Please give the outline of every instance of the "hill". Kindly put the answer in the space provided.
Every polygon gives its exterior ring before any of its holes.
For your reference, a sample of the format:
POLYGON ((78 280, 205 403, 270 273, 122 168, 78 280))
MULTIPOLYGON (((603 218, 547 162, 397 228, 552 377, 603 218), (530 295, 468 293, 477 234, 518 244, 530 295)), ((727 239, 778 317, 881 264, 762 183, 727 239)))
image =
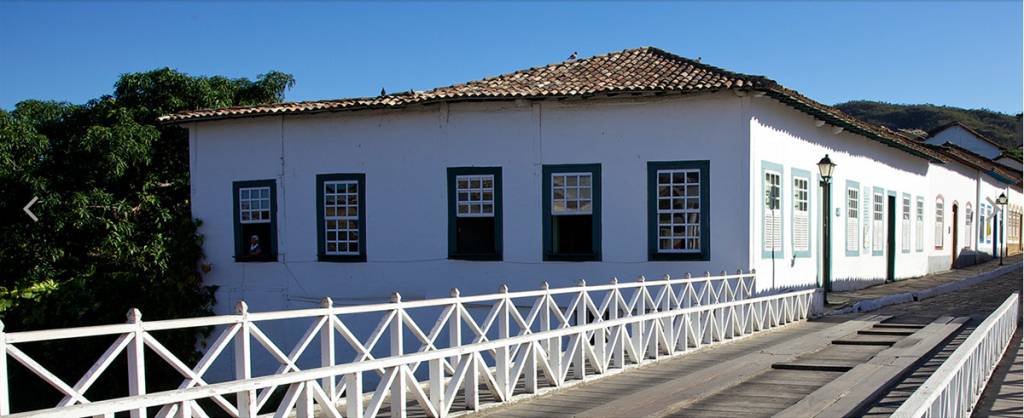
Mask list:
POLYGON ((991 139, 1015 151, 1019 158, 1022 142, 1022 114, 1010 115, 984 109, 966 109, 954 107, 925 104, 908 105, 871 101, 850 101, 833 105, 838 109, 862 120, 894 129, 917 129, 928 131, 944 124, 954 121, 959 121, 991 139))

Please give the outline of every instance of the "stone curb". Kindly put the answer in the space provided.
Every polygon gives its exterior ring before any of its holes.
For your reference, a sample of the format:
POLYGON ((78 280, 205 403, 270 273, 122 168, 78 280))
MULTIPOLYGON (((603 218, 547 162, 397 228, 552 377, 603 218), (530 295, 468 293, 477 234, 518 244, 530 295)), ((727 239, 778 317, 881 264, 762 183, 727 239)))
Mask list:
POLYGON ((987 272, 982 273, 972 277, 951 282, 928 289, 894 294, 871 299, 861 300, 850 306, 826 313, 822 316, 840 315, 844 314, 870 312, 886 306, 917 301, 967 288, 1003 275, 1020 268, 1024 263, 1019 262, 1014 264, 1006 265, 987 272))

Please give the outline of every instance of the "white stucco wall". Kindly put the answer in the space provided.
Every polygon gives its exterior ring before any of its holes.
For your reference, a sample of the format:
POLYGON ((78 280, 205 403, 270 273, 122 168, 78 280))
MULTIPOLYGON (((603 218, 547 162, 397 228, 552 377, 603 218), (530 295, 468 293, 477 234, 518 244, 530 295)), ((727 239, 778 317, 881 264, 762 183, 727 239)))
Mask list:
POLYGON ((953 205, 957 206, 957 225, 956 250, 957 257, 963 258, 959 265, 972 264, 976 261, 978 220, 979 213, 977 196, 978 190, 978 179, 985 175, 975 169, 956 162, 949 162, 945 164, 933 164, 929 166, 927 195, 925 197, 925 221, 930 227, 925 227, 925 247, 928 254, 928 272, 934 272, 948 270, 953 262, 954 247, 953 226, 953 205), (941 247, 936 245, 935 229, 936 205, 940 195, 944 203, 944 227, 941 247), (973 220, 968 231, 967 210, 970 204, 973 220))
MULTIPOLYGON (((862 244, 857 256, 846 256, 846 191, 847 179, 858 182, 863 193, 864 188, 882 187, 887 192, 896 192, 897 232, 895 275, 897 279, 923 275, 926 271, 926 253, 917 251, 912 244, 910 253, 901 253, 901 204, 903 192, 912 194, 912 207, 921 190, 927 190, 928 164, 925 160, 848 132, 834 133, 832 126, 816 127, 814 118, 770 99, 756 99, 752 102, 750 118, 752 149, 751 168, 753 187, 751 188, 753 236, 750 245, 751 262, 761 271, 770 272, 774 266, 776 282, 783 286, 804 286, 816 284, 820 269, 821 190, 818 186, 817 163, 826 153, 836 165, 832 185, 832 269, 833 285, 836 290, 861 287, 883 281, 886 275, 886 256, 882 255, 872 256, 870 248, 865 250, 862 244), (762 188, 761 167, 763 161, 781 164, 784 169, 783 190, 784 252, 774 260, 762 256, 761 245, 762 188), (794 258, 792 248, 792 223, 789 213, 792 209, 792 167, 812 173, 811 204, 811 258, 794 258)), ((931 224, 926 218, 926 230, 931 224)))
POLYGON ((747 267, 746 247, 734 245, 746 241, 746 160, 747 125, 740 123, 741 99, 729 94, 687 98, 524 104, 466 104, 394 111, 375 111, 208 122, 192 126, 193 215, 202 221, 205 255, 214 268, 204 279, 220 287, 217 311, 228 312, 235 300, 245 298, 253 311, 307 307, 330 295, 338 304, 386 300, 391 292, 400 291, 406 299, 443 296, 454 286, 469 294, 492 292, 504 281, 513 289, 532 289, 545 279, 555 286, 568 285, 583 277, 592 283, 605 283, 612 277, 630 281, 643 274, 650 278, 747 267), (647 161, 711 160, 711 261, 647 262, 647 161), (543 262, 541 247, 541 164, 600 163, 603 171, 602 262, 543 262), (504 186, 504 262, 479 262, 447 260, 446 167, 471 166, 502 166, 504 186), (366 174, 367 263, 316 262, 315 174, 359 172, 366 174), (239 263, 233 262, 232 181, 278 179, 278 263, 239 263))
POLYGON ((953 125, 937 133, 925 141, 930 144, 937 145, 941 145, 948 142, 990 159, 996 158, 1001 154, 1001 150, 997 147, 985 141, 978 138, 972 133, 957 125, 953 125))

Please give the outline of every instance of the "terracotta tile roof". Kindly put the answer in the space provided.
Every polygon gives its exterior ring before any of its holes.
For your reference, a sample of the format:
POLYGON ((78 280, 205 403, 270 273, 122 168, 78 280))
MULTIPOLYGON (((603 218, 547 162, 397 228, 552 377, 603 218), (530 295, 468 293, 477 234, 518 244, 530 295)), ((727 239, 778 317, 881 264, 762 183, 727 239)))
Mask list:
POLYGON ((762 92, 784 103, 834 125, 927 159, 941 161, 941 157, 931 149, 906 136, 879 126, 868 124, 829 106, 814 101, 763 76, 735 73, 651 47, 644 47, 523 70, 490 78, 425 91, 360 98, 270 104, 266 105, 185 111, 160 117, 162 123, 173 123, 290 114, 302 114, 367 109, 401 108, 409 105, 442 102, 608 96, 631 94, 707 93, 726 89, 762 92))
POLYGON ((981 155, 972 152, 966 149, 952 143, 947 142, 941 145, 932 145, 930 147, 948 156, 953 160, 985 172, 989 175, 1005 183, 1018 184, 1022 183, 1022 172, 995 162, 981 155))
POLYGON ((648 47, 621 51, 580 60, 572 60, 422 92, 411 92, 374 97, 272 104, 266 105, 185 111, 160 117, 161 122, 171 122, 216 119, 274 114, 305 113, 372 108, 394 108, 410 104, 481 99, 503 99, 590 96, 602 93, 652 92, 701 92, 732 88, 749 88, 755 85, 775 84, 763 77, 734 73, 671 54, 655 48, 648 47))

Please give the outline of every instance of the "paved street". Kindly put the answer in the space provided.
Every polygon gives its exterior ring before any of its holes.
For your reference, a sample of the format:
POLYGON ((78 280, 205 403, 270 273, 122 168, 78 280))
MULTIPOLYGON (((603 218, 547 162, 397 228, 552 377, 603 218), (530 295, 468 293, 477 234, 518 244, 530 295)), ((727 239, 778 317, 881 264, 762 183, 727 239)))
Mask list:
MULTIPOLYGON (((999 263, 997 258, 984 263, 916 278, 906 279, 874 286, 854 291, 829 293, 829 305, 826 310, 831 311, 839 310, 850 306, 857 302, 899 293, 916 292, 959 281, 997 268, 999 263)), ((1004 259, 1004 265, 1010 265, 1021 262, 1023 255, 1016 255, 1004 259)))
MULTIPOLYGON (((1021 289, 1021 272, 1019 268, 1009 273, 966 289, 915 302, 889 306, 868 314, 837 315, 810 322, 799 323, 686 355, 515 403, 481 411, 480 416, 523 418, 562 416, 773 416, 806 416, 853 408, 873 416, 885 416, 897 407, 983 318, 1003 302, 1008 295, 1021 289), (929 358, 924 351, 917 354, 926 361, 916 369, 907 363, 908 376, 887 393, 869 393, 879 386, 864 379, 877 378, 876 369, 862 370, 873 357, 891 355, 896 348, 910 345, 899 341, 911 334, 931 339, 939 350, 929 358), (853 394, 840 401, 827 392, 838 389, 853 394)), ((1019 405, 1007 404, 1004 392, 989 408, 1015 416, 1023 415, 1019 405)), ((1016 390, 1019 396, 1020 361, 1002 392, 1016 390)), ((919 284, 903 284, 900 289, 919 284)), ((885 286, 872 291, 878 294, 885 286)))

